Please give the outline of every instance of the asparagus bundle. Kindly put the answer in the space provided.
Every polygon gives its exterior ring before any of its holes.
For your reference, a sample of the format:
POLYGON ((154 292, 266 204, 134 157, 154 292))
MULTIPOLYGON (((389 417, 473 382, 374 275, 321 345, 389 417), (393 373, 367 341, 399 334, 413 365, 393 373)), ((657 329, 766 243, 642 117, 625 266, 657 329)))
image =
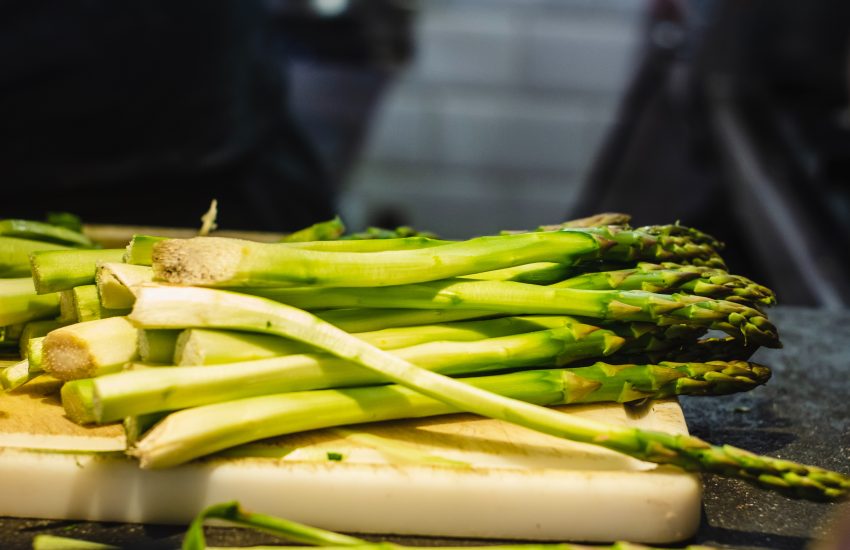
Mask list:
POLYGON ((719 394, 748 389, 767 380, 768 369, 743 361, 759 346, 779 347, 778 333, 760 308, 776 300, 769 289, 725 270, 719 242, 697 230, 677 225, 630 228, 619 214, 556 227, 452 242, 405 230, 388 233, 374 231, 347 241, 337 220, 304 231, 285 242, 269 244, 212 237, 179 240, 137 235, 126 250, 40 252, 33 255, 33 274, 40 292, 72 289, 70 296, 98 296, 100 307, 84 307, 87 316, 108 316, 108 308, 134 308, 129 316, 92 322, 117 324, 102 331, 81 323, 52 331, 44 341, 44 367, 68 380, 61 393, 68 415, 82 422, 106 422, 128 417, 127 426, 145 426, 163 419, 130 450, 147 467, 175 464, 243 441, 315 427, 461 411, 476 412, 575 440, 598 444, 642 459, 738 477, 793 496, 816 499, 843 498, 849 480, 836 473, 707 444, 695 438, 607 426, 536 406, 603 401, 628 402, 680 394, 719 394), (149 368, 144 364, 110 374, 140 356, 147 363, 188 365, 149 368), (581 316, 559 324, 542 326, 544 315, 581 316), (723 330, 730 337, 699 340, 710 329, 723 330), (535 328, 510 328, 517 315, 535 328), (83 357, 79 370, 66 359, 70 356, 83 357), (152 286, 154 278, 182 287, 152 286), (185 285, 221 287, 229 292, 185 285), (245 429, 249 416, 256 429, 245 429))

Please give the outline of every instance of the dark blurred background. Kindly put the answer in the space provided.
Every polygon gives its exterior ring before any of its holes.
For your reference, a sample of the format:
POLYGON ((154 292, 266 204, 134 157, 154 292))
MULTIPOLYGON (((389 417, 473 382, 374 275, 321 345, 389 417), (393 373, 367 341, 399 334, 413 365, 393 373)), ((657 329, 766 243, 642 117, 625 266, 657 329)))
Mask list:
POLYGON ((293 230, 340 212, 350 229, 407 224, 452 238, 537 226, 605 210, 631 212, 636 224, 680 222, 708 230, 727 242, 730 267, 776 288, 782 303, 844 308, 850 300, 850 3, 840 1, 734 0, 260 0, 158 1, 121 3, 0 0, 0 216, 43 217, 47 210, 71 210, 90 222, 194 226, 213 196, 220 200, 220 226, 232 229, 293 230))

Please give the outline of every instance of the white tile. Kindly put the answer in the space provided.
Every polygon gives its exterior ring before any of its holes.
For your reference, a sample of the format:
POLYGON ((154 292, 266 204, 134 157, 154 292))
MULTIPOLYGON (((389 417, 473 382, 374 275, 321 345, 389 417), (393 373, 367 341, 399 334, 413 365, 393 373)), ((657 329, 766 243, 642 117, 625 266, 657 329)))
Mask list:
POLYGON ((470 83, 501 86, 516 85, 521 74, 519 32, 516 20, 498 13, 489 13, 483 10, 471 10, 448 14, 440 12, 429 13, 426 9, 417 24, 416 41, 416 50, 409 77, 424 82, 470 83))
POLYGON ((596 17, 589 17, 570 22, 540 18, 530 23, 530 33, 527 39, 527 62, 525 66, 525 81, 532 86, 547 88, 577 89, 615 94, 619 93, 631 75, 638 52, 640 22, 628 20, 608 20, 596 17))
POLYGON ((545 102, 535 102, 530 98, 521 96, 512 98, 480 98, 450 99, 441 111, 437 146, 441 158, 448 162, 462 165, 516 169, 571 171, 579 169, 581 143, 584 118, 582 112, 567 105, 545 102))

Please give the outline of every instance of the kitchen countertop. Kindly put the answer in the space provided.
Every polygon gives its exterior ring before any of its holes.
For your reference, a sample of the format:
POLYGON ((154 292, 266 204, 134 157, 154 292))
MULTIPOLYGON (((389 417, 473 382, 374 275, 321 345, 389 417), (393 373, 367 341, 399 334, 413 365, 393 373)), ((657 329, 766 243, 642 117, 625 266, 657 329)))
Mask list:
MULTIPOLYGON (((812 464, 850 474, 850 310, 826 311, 805 308, 777 307, 770 312, 770 317, 778 325, 785 348, 780 350, 759 350, 753 359, 773 367, 774 378, 764 387, 750 393, 716 398, 681 398, 691 433, 714 443, 727 443, 760 453, 812 464)), ((850 505, 826 504, 794 501, 758 490, 738 481, 706 476, 702 523, 699 532, 689 543, 736 548, 798 549, 824 536, 839 513, 850 514, 850 505)), ((178 548, 185 527, 6 518, 0 518, 0 547, 5 548, 28 548, 34 534, 45 533, 94 540, 131 548, 178 548)), ((272 544, 276 539, 236 529, 210 528, 209 544, 221 545, 272 544)), ((488 542, 404 537, 391 537, 386 539, 412 545, 468 545, 488 542)))

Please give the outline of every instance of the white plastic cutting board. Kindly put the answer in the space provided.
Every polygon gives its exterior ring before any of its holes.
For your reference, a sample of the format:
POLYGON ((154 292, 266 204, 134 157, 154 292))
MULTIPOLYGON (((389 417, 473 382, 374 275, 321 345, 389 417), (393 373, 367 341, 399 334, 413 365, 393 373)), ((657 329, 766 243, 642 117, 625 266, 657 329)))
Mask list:
MULTIPOLYGON (((248 509, 340 531, 505 539, 669 543, 682 540, 696 532, 700 516, 701 484, 698 477, 670 467, 659 467, 595 447, 568 442, 498 421, 462 415, 360 426, 343 430, 324 430, 290 436, 241 448, 228 454, 167 470, 143 470, 120 453, 124 440, 119 426, 84 429, 65 419, 55 398, 46 394, 55 383, 31 383, 12 395, 0 396, 0 516, 186 524, 205 505, 235 499, 248 509), (95 449, 92 453, 72 452, 81 449, 95 449)), ((636 412, 617 405, 565 407, 565 411, 609 422, 671 432, 687 431, 681 409, 675 401, 663 401, 636 412)))

